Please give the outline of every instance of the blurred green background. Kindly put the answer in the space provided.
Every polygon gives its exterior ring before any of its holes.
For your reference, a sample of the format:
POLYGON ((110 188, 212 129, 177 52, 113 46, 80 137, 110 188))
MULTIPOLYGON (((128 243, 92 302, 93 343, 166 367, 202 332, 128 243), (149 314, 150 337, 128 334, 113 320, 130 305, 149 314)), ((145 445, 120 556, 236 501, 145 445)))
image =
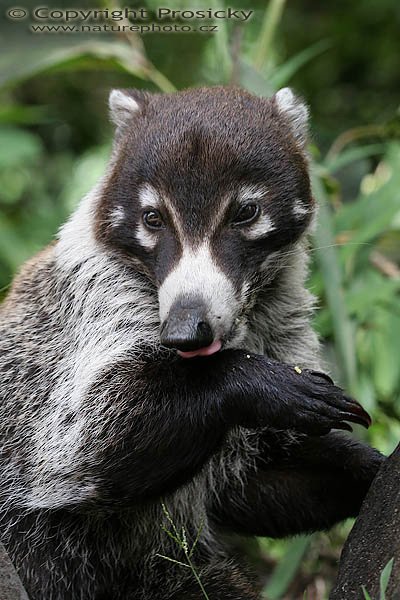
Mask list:
MULTIPOLYGON (((169 91, 183 87, 234 83, 263 96, 289 84, 305 97, 311 108, 313 137, 311 146, 314 192, 320 206, 320 220, 314 239, 310 286, 321 302, 315 324, 324 342, 324 353, 336 378, 363 402, 375 420, 369 433, 355 432, 386 453, 392 450, 400 438, 400 302, 400 138, 399 99, 400 77, 399 42, 400 6, 397 0, 326 1, 302 0, 283 1, 231 0, 229 7, 256 11, 247 22, 217 20, 218 33, 150 33, 140 36, 134 33, 32 33, 32 17, 12 20, 5 15, 15 2, 1 1, 0 48, 0 287, 3 297, 19 265, 52 239, 57 229, 102 172, 109 151, 112 131, 107 114, 107 95, 111 87, 141 87, 156 91, 169 91)), ((351 524, 345 524, 328 533, 281 542, 259 541, 258 545, 246 545, 247 556, 258 565, 266 583, 265 598, 327 599, 341 545, 351 524)), ((117 2, 61 0, 43 3, 51 8, 118 8, 117 2)), ((224 8, 223 0, 212 0, 206 5, 198 0, 169 1, 168 8, 180 9, 224 8)), ((154 12, 161 4, 150 0, 130 3, 129 8, 143 7, 154 12)), ((38 2, 23 0, 17 4, 30 12, 38 2)), ((178 24, 197 26, 199 22, 173 21, 178 24)))

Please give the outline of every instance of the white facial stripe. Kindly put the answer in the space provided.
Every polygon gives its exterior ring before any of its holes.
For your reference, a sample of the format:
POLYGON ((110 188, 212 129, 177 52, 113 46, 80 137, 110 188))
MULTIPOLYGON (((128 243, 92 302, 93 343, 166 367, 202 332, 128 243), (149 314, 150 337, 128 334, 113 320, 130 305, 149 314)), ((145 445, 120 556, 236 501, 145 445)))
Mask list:
POLYGON ((177 265, 164 281, 159 290, 160 319, 162 323, 166 318, 172 305, 180 296, 189 297, 197 296, 203 299, 209 312, 209 317, 217 333, 219 324, 221 330, 230 324, 237 307, 237 301, 233 284, 218 266, 212 256, 207 242, 197 249, 185 247, 181 258, 177 265))
POLYGON ((159 195, 157 191, 151 186, 147 184, 142 187, 139 192, 139 203, 142 208, 153 208, 158 209, 161 203, 159 195))
POLYGON ((148 230, 146 228, 143 223, 139 223, 138 228, 135 234, 136 238, 143 247, 149 250, 153 250, 157 243, 157 236, 148 230))
POLYGON ((183 243, 185 238, 184 233, 180 219, 180 217, 173 204, 167 196, 165 195, 163 199, 165 206, 170 215, 179 240, 183 243))
POLYGON ((260 238, 275 230, 276 228, 272 220, 268 215, 262 214, 254 224, 243 230, 243 234, 246 238, 251 239, 255 239, 260 238))
POLYGON ((215 214, 211 223, 209 233, 209 238, 215 232, 223 219, 228 208, 230 204, 231 198, 229 194, 226 194, 221 200, 220 205, 216 209, 215 214))
POLYGON ((239 192, 239 201, 244 202, 251 199, 258 199, 264 197, 268 194, 268 189, 264 187, 266 186, 253 184, 243 185, 239 192))
POLYGON ((143 209, 147 208, 149 209, 153 208, 161 211, 163 207, 169 212, 180 241, 184 241, 184 235, 179 216, 172 203, 165 194, 162 198, 161 198, 158 192, 153 187, 148 184, 142 187, 139 193, 139 203, 143 209))
POLYGON ((296 200, 293 205, 292 210, 293 214, 297 217, 302 217, 306 215, 310 212, 309 208, 304 205, 300 200, 296 200))

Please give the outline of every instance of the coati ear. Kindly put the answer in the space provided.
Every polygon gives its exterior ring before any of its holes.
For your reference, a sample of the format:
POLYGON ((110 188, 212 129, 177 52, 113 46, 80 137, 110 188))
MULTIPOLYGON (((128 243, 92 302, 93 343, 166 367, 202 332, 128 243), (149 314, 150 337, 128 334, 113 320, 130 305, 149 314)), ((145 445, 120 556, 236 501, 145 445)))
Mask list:
POLYGON ((127 124, 132 117, 134 115, 140 112, 148 102, 149 94, 140 90, 130 89, 115 89, 111 91, 109 98, 109 106, 111 119, 117 127, 121 127, 127 124))
POLYGON ((286 87, 278 91, 273 98, 276 104, 278 111, 287 119, 295 139, 304 147, 308 140, 309 129, 308 126, 309 112, 305 103, 294 94, 290 88, 286 87))

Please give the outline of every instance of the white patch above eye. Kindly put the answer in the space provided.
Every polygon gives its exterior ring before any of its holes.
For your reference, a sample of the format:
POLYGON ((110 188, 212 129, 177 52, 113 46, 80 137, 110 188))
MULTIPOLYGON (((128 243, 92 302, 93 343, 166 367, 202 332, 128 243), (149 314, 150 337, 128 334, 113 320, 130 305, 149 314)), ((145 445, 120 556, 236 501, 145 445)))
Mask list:
POLYGON ((147 209, 155 208, 159 208, 161 203, 159 194, 151 185, 146 184, 139 190, 139 203, 142 208, 149 208, 147 209))
POLYGON ((242 233, 244 237, 250 239, 254 239, 261 238, 275 230, 276 228, 272 220, 269 216, 265 214, 261 214, 259 218, 252 224, 243 229, 242 233))
POLYGON ((300 218, 310 213, 310 211, 308 207, 303 204, 300 200, 296 200, 293 205, 292 207, 292 211, 295 216, 300 218))
POLYGON ((268 193, 268 189, 262 185, 252 184, 246 184, 240 188, 239 193, 239 202, 244 202, 253 199, 259 199, 265 197, 268 193))

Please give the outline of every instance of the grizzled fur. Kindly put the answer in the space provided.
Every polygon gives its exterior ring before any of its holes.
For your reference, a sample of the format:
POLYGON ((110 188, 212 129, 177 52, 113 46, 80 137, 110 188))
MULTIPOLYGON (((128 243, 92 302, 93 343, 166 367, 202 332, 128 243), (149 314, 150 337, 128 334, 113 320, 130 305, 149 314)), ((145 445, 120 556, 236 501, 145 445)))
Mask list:
POLYGON ((214 88, 164 95, 114 91, 110 103, 117 130, 112 156, 105 176, 80 205, 55 242, 23 267, 0 311, 1 536, 32 600, 198 600, 203 596, 189 571, 156 556, 160 554, 183 560, 182 553, 160 527, 166 520, 162 507, 163 501, 177 528, 184 526, 189 543, 202 531, 193 558, 210 599, 257 598, 256 585, 235 560, 225 534, 284 536, 326 528, 357 512, 382 459, 377 452, 330 429, 347 427, 346 421, 369 423, 361 407, 316 370, 321 369, 317 340, 310 324, 314 298, 303 287, 307 271, 307 236, 314 213, 305 150, 307 108, 286 89, 271 99, 259 99, 241 90, 214 88), (160 323, 170 315, 173 297, 181 289, 203 295, 213 330, 223 342, 223 351, 207 357, 183 359, 173 350, 160 347, 160 323), (253 225, 231 225, 239 205, 254 196, 260 205, 260 215, 253 225), (163 227, 157 232, 144 229, 142 215, 155 201, 164 216, 163 227))

